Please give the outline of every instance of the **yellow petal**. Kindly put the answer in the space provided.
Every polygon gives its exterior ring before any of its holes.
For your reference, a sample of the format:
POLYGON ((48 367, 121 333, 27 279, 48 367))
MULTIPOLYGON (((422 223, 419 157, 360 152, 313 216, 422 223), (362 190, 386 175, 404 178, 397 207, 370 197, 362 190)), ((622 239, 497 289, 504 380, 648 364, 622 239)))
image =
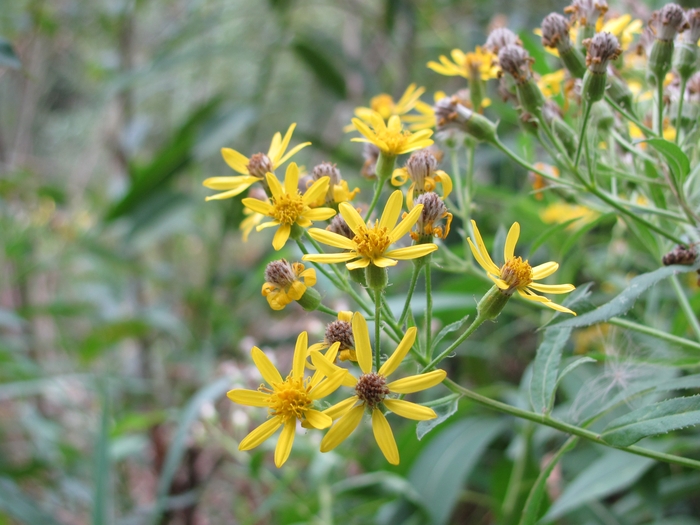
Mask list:
POLYGON ((302 378, 304 374, 305 361, 307 352, 308 340, 308 335, 306 331, 302 331, 299 335, 296 341, 295 350, 293 356, 292 378, 302 378))
POLYGON ((330 183, 330 179, 327 175, 319 179, 312 184, 306 191, 303 196, 303 202, 307 205, 312 205, 327 193, 330 183))
POLYGON ((246 187, 239 187, 239 188, 214 195, 205 197, 205 201, 218 200, 222 200, 234 197, 240 194, 248 188, 246 187))
MULTIPOLYGON (((486 248, 477 226, 475 221, 473 219, 471 222, 473 227, 474 235, 478 249, 478 253, 485 264, 482 264, 482 267, 488 272, 498 275, 500 272, 499 268, 493 262, 486 248)), ((475 249, 472 249, 474 254, 475 249)))
POLYGON ((366 227, 366 225, 364 221, 355 208, 351 205, 346 202, 339 204, 339 209, 340 213, 352 231, 356 234, 358 234, 361 228, 366 227))
POLYGON ((350 239, 335 233, 319 228, 313 228, 308 230, 309 235, 315 240, 321 243, 334 247, 343 249, 354 250, 356 245, 350 239))
POLYGON ((339 320, 347 322, 351 322, 352 320, 352 312, 348 311, 341 311, 339 312, 338 313, 338 320, 339 320))
POLYGON ((309 409, 304 412, 304 416, 311 426, 318 429, 324 429, 329 427, 333 424, 333 419, 328 415, 313 409, 309 409))
POLYGON ((360 405, 349 410, 334 424, 321 441, 320 452, 327 452, 334 449, 352 433, 359 424, 362 418, 364 411, 364 405, 360 405))
POLYGON ((289 195, 296 195, 298 191, 299 171, 298 167, 296 163, 290 163, 286 170, 284 182, 284 188, 285 192, 289 195))
POLYGON ((332 208, 321 207, 323 208, 316 208, 307 210, 303 212, 303 217, 312 221, 320 221, 329 219, 337 214, 332 208))
POLYGON ((400 460, 397 446, 390 426, 386 418, 379 409, 372 410, 372 428, 375 439, 380 449, 389 463, 394 465, 398 465, 400 460))
POLYGON ((288 292, 287 291, 287 296, 293 301, 298 301, 304 294, 307 288, 307 286, 300 281, 297 280, 292 283, 288 292))
POLYGON ((400 190, 396 190, 391 195, 387 201, 380 219, 379 226, 384 227, 390 230, 395 226, 401 212, 403 203, 403 195, 400 190))
POLYGON ((252 347, 251 354, 252 358, 256 366, 260 372, 263 378, 268 384, 273 385, 277 383, 281 383, 283 380, 280 374, 276 368, 266 355, 257 347, 252 347))
MULTIPOLYGON (((326 376, 331 376, 335 374, 343 369, 334 364, 330 357, 322 355, 320 352, 316 351, 310 354, 313 363, 320 372, 326 376)), ((335 356, 331 357, 334 361, 335 356)), ((337 348, 336 350, 336 356, 337 354, 337 348)))
POLYGON ((567 293, 572 291, 576 288, 571 284, 548 285, 536 283, 529 283, 528 287, 540 292, 545 293, 558 294, 567 293))
POLYGON ((291 230, 291 226, 288 224, 280 224, 278 229, 275 233, 272 243, 274 249, 278 251, 283 248, 287 241, 289 237, 291 230))
POLYGON ((410 327, 406 332, 398 346, 386 362, 379 369, 378 374, 388 377, 390 375, 396 370, 403 360, 406 355, 413 345, 416 337, 417 329, 414 327, 410 327))
POLYGON ((264 229, 266 229, 279 226, 280 225, 279 221, 273 220, 275 221, 271 221, 264 223, 263 223, 255 227, 256 231, 261 231, 264 229))
POLYGON ((398 168, 393 171, 391 179, 391 184, 394 186, 399 186, 404 184, 408 179, 408 172, 406 168, 398 168))
POLYGON ((385 253, 385 257, 401 260, 408 260, 422 257, 437 250, 438 246, 429 242, 428 244, 424 244, 395 249, 385 253))
POLYGON ((278 157, 280 154, 280 146, 282 141, 280 132, 276 132, 273 136, 267 155, 271 160, 278 157))
POLYGON ((284 194, 284 190, 282 185, 275 175, 269 172, 266 175, 266 180, 273 198, 276 199, 280 199, 284 194))
POLYGON ((514 252, 516 244, 519 238, 520 232, 520 226, 518 222, 514 222, 509 231, 506 240, 504 248, 504 261, 506 262, 514 258, 514 252))
POLYGON ((332 375, 328 377, 313 388, 311 390, 308 395, 313 400, 321 399, 333 393, 339 388, 346 378, 349 373, 346 369, 339 368, 339 370, 332 375))
POLYGON ((295 435, 296 425, 296 418, 290 418, 285 422, 284 427, 280 435, 275 449, 274 460, 276 467, 280 468, 285 463, 289 456, 291 451, 295 435))
POLYGON ((543 304, 548 307, 557 311, 571 314, 575 316, 577 315, 575 312, 563 306, 553 302, 554 301, 549 301, 545 303, 543 303, 543 304))
POLYGON ((378 267, 383 268, 394 266, 397 264, 397 261, 389 258, 383 257, 376 257, 370 262, 374 265, 378 267))
POLYGON ((491 274, 487 274, 487 275, 496 285, 499 289, 503 290, 507 290, 511 287, 506 282, 501 279, 496 277, 491 274))
POLYGON ((367 267, 370 263, 371 262, 369 258, 362 258, 355 261, 347 263, 346 266, 348 270, 352 270, 359 269, 367 267))
POLYGON ((272 206, 267 202, 252 198, 242 198, 242 204, 247 208, 257 213, 262 214, 266 216, 270 216, 272 206))
POLYGON ((551 261, 537 266, 532 269, 532 280, 540 280, 549 276, 556 272, 560 264, 551 261))
POLYGON ((323 411, 323 413, 329 416, 334 420, 341 417, 351 409, 358 400, 358 396, 353 396, 338 403, 323 411))
MULTIPOLYGON (((423 209, 423 205, 416 205, 401 221, 389 234, 389 237, 392 244, 408 233, 418 220, 423 209)), ((396 191, 400 193, 400 189, 396 191)))
POLYGON ((234 389, 226 393, 227 397, 236 403, 247 406, 262 407, 267 407, 268 405, 269 395, 258 391, 243 389, 234 389))
POLYGON ((372 351, 367 323, 364 317, 358 312, 353 315, 352 324, 352 328, 356 352, 358 360, 358 364, 365 375, 372 371, 372 351))
POLYGON ((283 422, 281 417, 277 416, 266 421, 247 435, 239 444, 239 450, 244 451, 255 448, 276 432, 283 422))
POLYGON ((299 151, 308 146, 311 145, 311 142, 306 142, 298 145, 293 148, 282 157, 277 163, 273 165, 275 168, 282 164, 288 160, 299 151))
POLYGON ((336 253, 332 254, 308 254, 303 256, 301 260, 307 261, 330 264, 335 263, 346 262, 359 256, 355 253, 336 253))
POLYGON ((249 159, 235 150, 228 148, 222 148, 221 153, 224 160, 233 170, 244 175, 249 175, 249 170, 248 172, 247 166, 249 162, 249 159))
POLYGON ((445 172, 441 170, 436 170, 436 180, 440 182, 443 190, 443 199, 448 197, 451 194, 453 186, 452 181, 449 175, 445 172))
POLYGON ((211 177, 204 180, 202 184, 209 189, 220 190, 225 190, 240 189, 241 193, 251 185, 259 180, 257 177, 251 176, 234 176, 232 177, 211 177))
POLYGON ((420 421, 433 419, 437 417, 436 413, 430 408, 403 400, 395 399, 385 399, 384 404, 390 411, 402 417, 420 421))
MULTIPOLYGON (((277 151, 273 152, 274 157, 281 157, 284 153, 288 147, 293 133, 296 127, 296 123, 292 123, 289 127, 279 145, 277 151)), ((269 156, 274 164, 277 159, 270 155, 269 156)), ((280 165, 283 162, 279 162, 280 165)))
POLYGON ((446 376, 446 372, 443 370, 437 370, 430 372, 406 377, 387 384, 387 388, 393 393, 408 394, 428 389, 438 384, 444 380, 446 376))
POLYGON ((551 301, 547 297, 540 296, 528 290, 523 290, 519 288, 517 290, 519 295, 524 298, 532 301, 541 303, 545 303, 551 301))

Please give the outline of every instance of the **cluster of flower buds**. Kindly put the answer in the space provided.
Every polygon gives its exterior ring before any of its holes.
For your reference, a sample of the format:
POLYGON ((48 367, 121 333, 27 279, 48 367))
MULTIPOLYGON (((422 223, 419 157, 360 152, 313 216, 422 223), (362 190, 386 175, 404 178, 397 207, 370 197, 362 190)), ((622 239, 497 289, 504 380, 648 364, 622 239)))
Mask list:
POLYGON ((558 13, 551 13, 544 18, 541 25, 542 37, 542 42, 544 46, 557 50, 563 63, 566 68, 574 78, 582 78, 586 70, 584 55, 572 44, 570 37, 570 23, 565 17, 558 13))
POLYGON ((687 19, 683 10, 679 5, 671 3, 665 5, 662 9, 653 13, 649 22, 649 26, 653 33, 655 38, 649 55, 648 68, 651 75, 657 82, 661 83, 671 68, 674 48, 674 40, 677 34, 686 30, 689 26, 687 19))
POLYGON ((532 73, 532 64, 534 61, 523 47, 515 45, 507 45, 500 50, 498 57, 500 66, 503 72, 507 74, 515 83, 517 93, 520 106, 525 111, 539 118, 540 118, 545 101, 541 91, 534 80, 532 73))
POLYGON ((571 15, 571 21, 579 24, 578 39, 577 44, 581 49, 585 40, 592 37, 596 32, 596 27, 598 22, 608 10, 608 6, 606 0, 574 0, 571 5, 565 8, 564 12, 571 15))
POLYGON ((434 109, 437 131, 454 130, 462 131, 474 138, 481 141, 493 143, 497 141, 497 137, 496 124, 465 106, 460 98, 456 96, 442 98, 435 104, 434 109))
POLYGON ((687 81, 697 69, 698 53, 698 42, 700 39, 700 8, 689 9, 685 14, 688 27, 682 34, 674 59, 674 66, 680 77, 683 81, 687 81))
POLYGON ((262 288, 262 294, 267 300, 271 308, 275 310, 281 310, 287 305, 294 301, 298 302, 305 310, 310 311, 316 310, 321 302, 321 296, 313 287, 316 282, 315 269, 306 269, 302 263, 290 263, 283 259, 270 262, 265 269, 265 282, 262 288))

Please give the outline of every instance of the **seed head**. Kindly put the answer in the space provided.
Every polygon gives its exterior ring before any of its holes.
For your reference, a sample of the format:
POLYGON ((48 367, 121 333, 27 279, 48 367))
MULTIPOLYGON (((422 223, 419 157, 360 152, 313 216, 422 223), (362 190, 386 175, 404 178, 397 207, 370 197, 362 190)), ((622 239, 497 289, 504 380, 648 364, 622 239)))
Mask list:
POLYGON ((542 33, 542 42, 544 46, 561 50, 570 49, 571 43, 569 34, 570 26, 569 21, 563 16, 558 13, 551 13, 543 19, 541 27, 542 33))
POLYGON ((420 217, 416 224, 417 231, 411 233, 411 237, 417 242, 421 243, 428 242, 432 242, 432 237, 438 237, 444 239, 449 232, 452 216, 448 211, 442 199, 434 192, 427 192, 418 196, 415 200, 415 204, 422 204, 423 208, 420 217), (445 229, 437 223, 446 217, 445 229))
POLYGON ((386 380, 384 376, 376 373, 362 374, 357 383, 355 388, 357 397, 366 404, 369 408, 374 409, 379 405, 390 392, 386 385, 386 380))
POLYGON ((510 45, 515 45, 522 46, 522 42, 516 34, 507 28, 500 27, 493 30, 489 35, 484 46, 485 49, 495 54, 497 54, 504 47, 510 45))
POLYGON ((699 39, 700 41, 700 8, 695 8, 693 9, 689 9, 685 14, 689 26, 688 30, 683 33, 684 41, 696 47, 699 39))
POLYGON ((316 181, 327 175, 330 179, 329 189, 336 185, 340 184, 342 177, 340 171, 335 164, 332 164, 328 162, 324 162, 317 165, 313 168, 311 175, 314 181, 316 181))
POLYGON ((270 158, 264 153, 257 153, 252 155, 247 166, 249 173, 254 176, 265 180, 265 176, 267 172, 273 172, 273 164, 270 158))
POLYGON ((379 148, 375 145, 371 143, 364 143, 363 152, 363 156, 365 160, 361 173, 365 178, 372 179, 376 178, 376 170, 375 172, 376 165, 380 152, 379 148))
POLYGON ((354 349, 355 346, 351 323, 343 320, 336 320, 327 325, 325 333, 325 342, 330 345, 339 342, 340 344, 340 350, 345 350, 354 349))
POLYGON ((587 49, 586 64, 591 71, 598 74, 605 74, 607 69, 608 62, 617 59, 620 55, 622 51, 620 44, 616 37, 610 33, 607 32, 597 33, 592 39, 586 39, 583 43, 587 49))
POLYGON ((438 165, 438 161, 429 150, 419 150, 412 154, 407 161, 405 166, 409 176, 414 183, 416 188, 420 191, 422 191, 425 185, 425 179, 432 176, 438 165))
POLYGON ((295 281, 296 277, 293 267, 289 262, 283 259, 273 261, 268 264, 265 271, 265 280, 282 288, 290 285, 295 281))
POLYGON ((690 265, 694 264, 697 254, 696 250, 694 246, 684 247, 686 246, 677 245, 674 249, 663 256, 662 260, 663 264, 667 266, 676 264, 683 265, 690 265))
POLYGON ((345 237, 349 239, 353 239, 355 235, 341 214, 338 214, 333 217, 330 224, 327 228, 328 231, 332 232, 345 237))
POLYGON ((654 12, 649 21, 649 26, 654 33, 657 39, 665 41, 673 41, 677 33, 682 33, 685 29, 689 28, 689 23, 683 10, 678 4, 670 3, 665 5, 662 9, 654 12))
POLYGON ((608 11, 608 3, 604 0, 573 0, 572 4, 564 9, 564 12, 571 15, 571 21, 573 22, 577 21, 583 26, 595 26, 599 18, 603 16, 608 11))
POLYGON ((500 50, 498 56, 499 64, 503 71, 512 76, 518 84, 525 82, 531 78, 532 74, 531 65, 534 61, 526 50, 520 46, 512 45, 508 45, 500 50))

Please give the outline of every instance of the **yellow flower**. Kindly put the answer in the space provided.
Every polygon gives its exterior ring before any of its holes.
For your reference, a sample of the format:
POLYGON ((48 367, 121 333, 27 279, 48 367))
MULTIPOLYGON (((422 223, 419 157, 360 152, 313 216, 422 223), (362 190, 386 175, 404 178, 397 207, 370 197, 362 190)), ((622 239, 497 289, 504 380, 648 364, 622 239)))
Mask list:
POLYGON ((306 332, 301 332, 296 342, 291 373, 284 379, 266 355, 258 347, 253 347, 251 351, 252 358, 263 378, 271 388, 261 385, 257 391, 242 389, 235 389, 228 392, 227 396, 235 403, 256 407, 267 407, 269 419, 246 436, 239 444, 239 450, 243 451, 255 448, 277 431, 280 427, 284 427, 277 442, 274 457, 275 465, 280 468, 285 462, 290 454, 294 439, 297 421, 301 421, 303 426, 323 429, 332 425, 332 418, 314 408, 314 402, 331 394, 341 385, 348 371, 337 368, 324 367, 332 373, 324 380, 324 374, 318 371, 310 378, 304 378, 304 365, 306 357, 308 337, 306 332))
POLYGON ((533 290, 545 293, 560 294, 570 292, 576 288, 571 284, 549 285, 534 283, 533 281, 543 279, 553 274, 559 267, 558 263, 550 261, 532 268, 527 260, 523 261, 521 257, 515 257, 514 251, 520 232, 520 225, 516 221, 510 229, 506 239, 504 251, 504 265, 500 268, 495 265, 488 252, 475 222, 472 219, 472 223, 476 245, 469 238, 468 241, 472 252, 475 258, 500 290, 507 295, 511 295, 516 289, 521 297, 544 305, 555 310, 576 315, 573 311, 533 292, 533 290))
POLYGON ((407 260, 422 257, 438 249, 436 244, 418 245, 389 250, 389 246, 408 233, 419 219, 423 206, 417 205, 396 225, 402 208, 403 196, 400 190, 395 190, 389 198, 380 219, 372 226, 368 226, 356 210, 349 203, 341 203, 339 207, 340 213, 354 234, 354 238, 350 239, 339 234, 317 228, 313 228, 308 231, 309 235, 317 241, 347 251, 339 253, 309 254, 303 256, 303 260, 322 263, 334 263, 347 262, 346 266, 350 270, 367 267, 370 263, 378 267, 396 266, 398 260, 407 260))
POLYGON ((392 174, 391 182, 393 186, 400 186, 406 183, 409 179, 412 181, 407 193, 407 206, 409 210, 413 208, 414 204, 414 194, 419 194, 435 191, 437 185, 440 184, 443 198, 447 198, 450 194, 452 190, 452 182, 450 177, 442 170, 437 170, 438 161, 430 150, 422 150, 413 153, 403 168, 395 169, 392 174))
POLYGON ((265 277, 266 281, 262 287, 262 294, 267 300, 270 306, 274 310, 281 310, 287 305, 294 301, 301 299, 308 287, 316 285, 316 273, 313 268, 305 269, 304 265, 300 263, 289 264, 285 259, 270 262, 265 271, 265 277))
MULTIPOLYGON (((333 346, 335 343, 339 343, 337 358, 341 361, 357 361, 354 338, 351 324, 353 313, 349 311, 338 311, 337 320, 332 322, 326 326, 324 341, 310 346, 308 350, 309 356, 313 352, 317 352, 333 346)), ((336 356, 329 353, 325 356, 329 361, 333 362, 336 356)), ((307 364, 310 368, 315 369, 315 366, 307 364)))
POLYGON ((205 187, 216 190, 226 190, 221 193, 206 197, 206 201, 226 199, 237 196, 257 181, 262 181, 267 172, 273 172, 300 150, 312 143, 308 142, 297 145, 288 152, 286 151, 297 123, 292 123, 288 129, 284 137, 278 132, 274 135, 267 153, 256 153, 249 159, 237 151, 229 148, 222 148, 221 153, 226 163, 235 171, 243 175, 230 177, 211 177, 202 182, 205 187))
POLYGON ((413 109, 419 100, 420 96, 426 91, 423 87, 418 88, 414 82, 406 90, 400 99, 395 103, 391 95, 384 93, 377 95, 370 100, 370 107, 359 107, 355 109, 355 115, 359 118, 369 122, 371 118, 372 113, 378 113, 385 121, 392 116, 401 116, 407 113, 413 109))
POLYGON ((549 74, 542 75, 537 81, 537 84, 545 97, 546 98, 551 98, 560 94, 561 92, 561 85, 565 79, 565 72, 564 68, 549 74))
POLYGON ((275 250, 280 250, 285 244, 289 237, 293 224, 305 228, 310 227, 313 221, 326 220, 335 215, 335 211, 329 208, 311 208, 310 204, 314 203, 320 196, 325 194, 328 188, 329 178, 323 177, 317 181, 302 195, 298 190, 299 170, 296 163, 291 163, 286 170, 284 187, 273 173, 266 173, 266 179, 272 196, 271 203, 252 198, 248 198, 241 200, 245 207, 253 211, 272 218, 272 221, 261 224, 256 227, 257 231, 270 227, 279 226, 272 243, 275 250))
MULTIPOLYGON (((355 389, 355 395, 325 410, 323 414, 338 420, 321 440, 320 452, 327 452, 335 448, 355 430, 367 409, 371 412, 373 433, 379 447, 389 463, 396 465, 400 462, 399 454, 391 428, 383 412, 384 408, 402 417, 415 420, 428 420, 437 417, 434 411, 427 407, 399 399, 389 397, 390 394, 408 394, 428 389, 440 383, 446 376, 444 369, 407 377, 387 383, 387 379, 399 366, 415 341, 417 331, 415 327, 410 327, 393 353, 377 372, 372 371, 372 351, 366 319, 359 313, 355 313, 352 319, 352 328, 354 333, 358 363, 362 372, 358 379, 348 373, 355 389)), ((317 368, 323 372, 335 373, 331 363, 324 356, 317 352, 312 352, 312 359, 317 368)))
POLYGON ((440 63, 432 61, 427 64, 427 67, 440 74, 448 76, 461 76, 471 81, 480 79, 485 81, 491 79, 497 78, 498 73, 497 60, 497 56, 489 51, 477 46, 474 52, 465 53, 458 49, 453 49, 451 53, 452 61, 442 54, 440 57, 440 63))
POLYGON ((394 115, 390 117, 387 124, 379 113, 373 112, 367 117, 367 123, 357 118, 352 119, 353 126, 366 138, 352 138, 352 142, 362 142, 374 144, 386 155, 392 157, 427 147, 433 144, 432 135, 432 130, 422 130, 415 133, 402 129, 400 118, 394 115))
POLYGON ((643 25, 642 21, 638 19, 632 20, 631 15, 626 14, 621 16, 609 19, 602 27, 599 32, 607 32, 612 34, 617 37, 623 51, 627 50, 632 42, 635 34, 641 34, 643 25))
POLYGON ((548 224, 568 222, 575 219, 582 219, 581 223, 578 222, 570 224, 566 229, 576 229, 577 225, 582 225, 596 219, 600 215, 596 212, 582 205, 574 205, 566 203, 554 203, 545 208, 540 214, 542 221, 548 224))

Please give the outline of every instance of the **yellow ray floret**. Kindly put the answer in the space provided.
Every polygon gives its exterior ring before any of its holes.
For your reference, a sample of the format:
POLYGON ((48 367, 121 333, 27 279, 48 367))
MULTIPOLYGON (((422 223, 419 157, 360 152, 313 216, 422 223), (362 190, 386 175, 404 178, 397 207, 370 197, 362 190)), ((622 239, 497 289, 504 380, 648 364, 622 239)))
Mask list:
POLYGON ((432 61, 427 64, 427 67, 442 75, 451 76, 461 76, 471 81, 476 80, 487 80, 497 78, 498 74, 497 59, 496 55, 477 46, 473 52, 465 53, 458 49, 453 49, 451 53, 452 62, 446 56, 442 55, 439 57, 440 63, 432 61))
POLYGON ((224 160, 233 170, 241 174, 241 176, 225 177, 211 177, 202 182, 205 187, 216 190, 223 190, 223 193, 206 197, 206 201, 226 199, 237 196, 257 181, 262 181, 264 173, 268 171, 273 172, 299 151, 312 143, 306 142, 298 145, 287 151, 296 123, 291 124, 283 139, 279 131, 275 133, 267 153, 258 153, 249 158, 230 148, 222 148, 221 153, 224 160), (261 167, 265 170, 260 171, 261 167))
POLYGON ((418 204, 397 224, 402 208, 403 196, 400 190, 395 190, 388 200, 380 219, 372 225, 367 225, 357 211, 349 203, 341 203, 339 207, 340 213, 354 234, 353 239, 319 228, 311 228, 308 232, 313 239, 327 245, 345 250, 343 253, 311 254, 304 255, 303 260, 321 263, 335 263, 346 262, 348 270, 367 267, 370 263, 378 267, 387 267, 396 265, 398 260, 407 260, 422 257, 436 250, 438 245, 430 243, 389 250, 389 246, 408 233, 419 219, 423 206, 418 204))
MULTIPOLYGON (((321 452, 327 452, 335 448, 352 433, 359 424, 366 410, 371 411, 373 434, 380 449, 390 463, 396 465, 401 460, 390 425, 383 413, 384 408, 402 417, 415 420, 428 420, 436 417, 435 412, 430 408, 390 396, 394 394, 408 394, 428 389, 442 382, 447 375, 443 369, 408 377, 387 383, 387 378, 395 372, 413 345, 417 332, 415 327, 409 328, 388 360, 376 371, 371 370, 373 359, 368 327, 365 318, 359 313, 354 313, 352 323, 358 361, 362 373, 357 379, 348 373, 355 390, 354 395, 327 409, 322 413, 337 420, 321 441, 321 452)), ((318 369, 334 373, 331 362, 319 352, 312 352, 312 360, 318 369)))
POLYGON ((289 237, 293 224, 305 228, 311 226, 313 221, 325 220, 335 216, 335 211, 330 208, 313 208, 309 206, 317 201, 319 197, 326 194, 330 181, 329 177, 322 177, 307 189, 303 195, 298 189, 299 171, 296 163, 291 163, 286 170, 284 185, 279 181, 273 173, 266 173, 266 179, 272 196, 269 203, 253 198, 245 198, 242 202, 246 208, 273 219, 272 221, 261 224, 256 227, 257 232, 265 228, 279 226, 272 243, 275 250, 280 250, 285 244, 289 237))
POLYGON ((308 287, 315 286, 317 279, 315 269, 312 268, 306 269, 303 264, 295 262, 291 266, 295 278, 292 282, 282 283, 265 282, 262 287, 261 293, 273 310, 282 310, 287 305, 302 298, 308 287))
POLYGON ((366 122, 358 118, 352 118, 353 126, 365 137, 350 139, 355 142, 362 142, 374 144, 386 155, 392 157, 427 147, 433 144, 431 137, 433 133, 429 128, 413 133, 407 130, 403 130, 400 118, 395 115, 390 117, 387 124, 378 112, 373 112, 367 115, 366 122))
POLYGON ((333 366, 328 377, 318 371, 310 378, 304 378, 304 367, 307 351, 308 336, 306 332, 301 332, 296 342, 291 373, 284 379, 269 358, 258 347, 253 347, 251 353, 253 361, 269 387, 261 385, 257 391, 242 389, 230 390, 227 395, 233 402, 248 406, 268 408, 268 419, 261 425, 246 436, 239 444, 239 450, 243 451, 255 448, 276 432, 279 428, 283 427, 276 446, 274 457, 275 465, 280 468, 289 457, 294 439, 297 421, 301 421, 304 426, 321 429, 328 428, 332 423, 331 417, 314 408, 314 402, 327 396, 337 390, 347 374, 346 370, 333 366))
POLYGON ((537 291, 544 293, 557 294, 568 293, 576 288, 571 284, 549 285, 535 283, 534 281, 543 279, 553 274, 560 266, 555 262, 548 262, 532 268, 527 261, 523 261, 521 257, 515 257, 514 251, 520 232, 520 225, 516 221, 510 229, 507 236, 504 251, 504 264, 500 269, 493 261, 486 248, 475 221, 472 220, 475 242, 468 238, 469 245, 476 260, 503 293, 509 295, 516 291, 523 298, 540 303, 555 310, 576 315, 573 311, 535 293, 537 291))

